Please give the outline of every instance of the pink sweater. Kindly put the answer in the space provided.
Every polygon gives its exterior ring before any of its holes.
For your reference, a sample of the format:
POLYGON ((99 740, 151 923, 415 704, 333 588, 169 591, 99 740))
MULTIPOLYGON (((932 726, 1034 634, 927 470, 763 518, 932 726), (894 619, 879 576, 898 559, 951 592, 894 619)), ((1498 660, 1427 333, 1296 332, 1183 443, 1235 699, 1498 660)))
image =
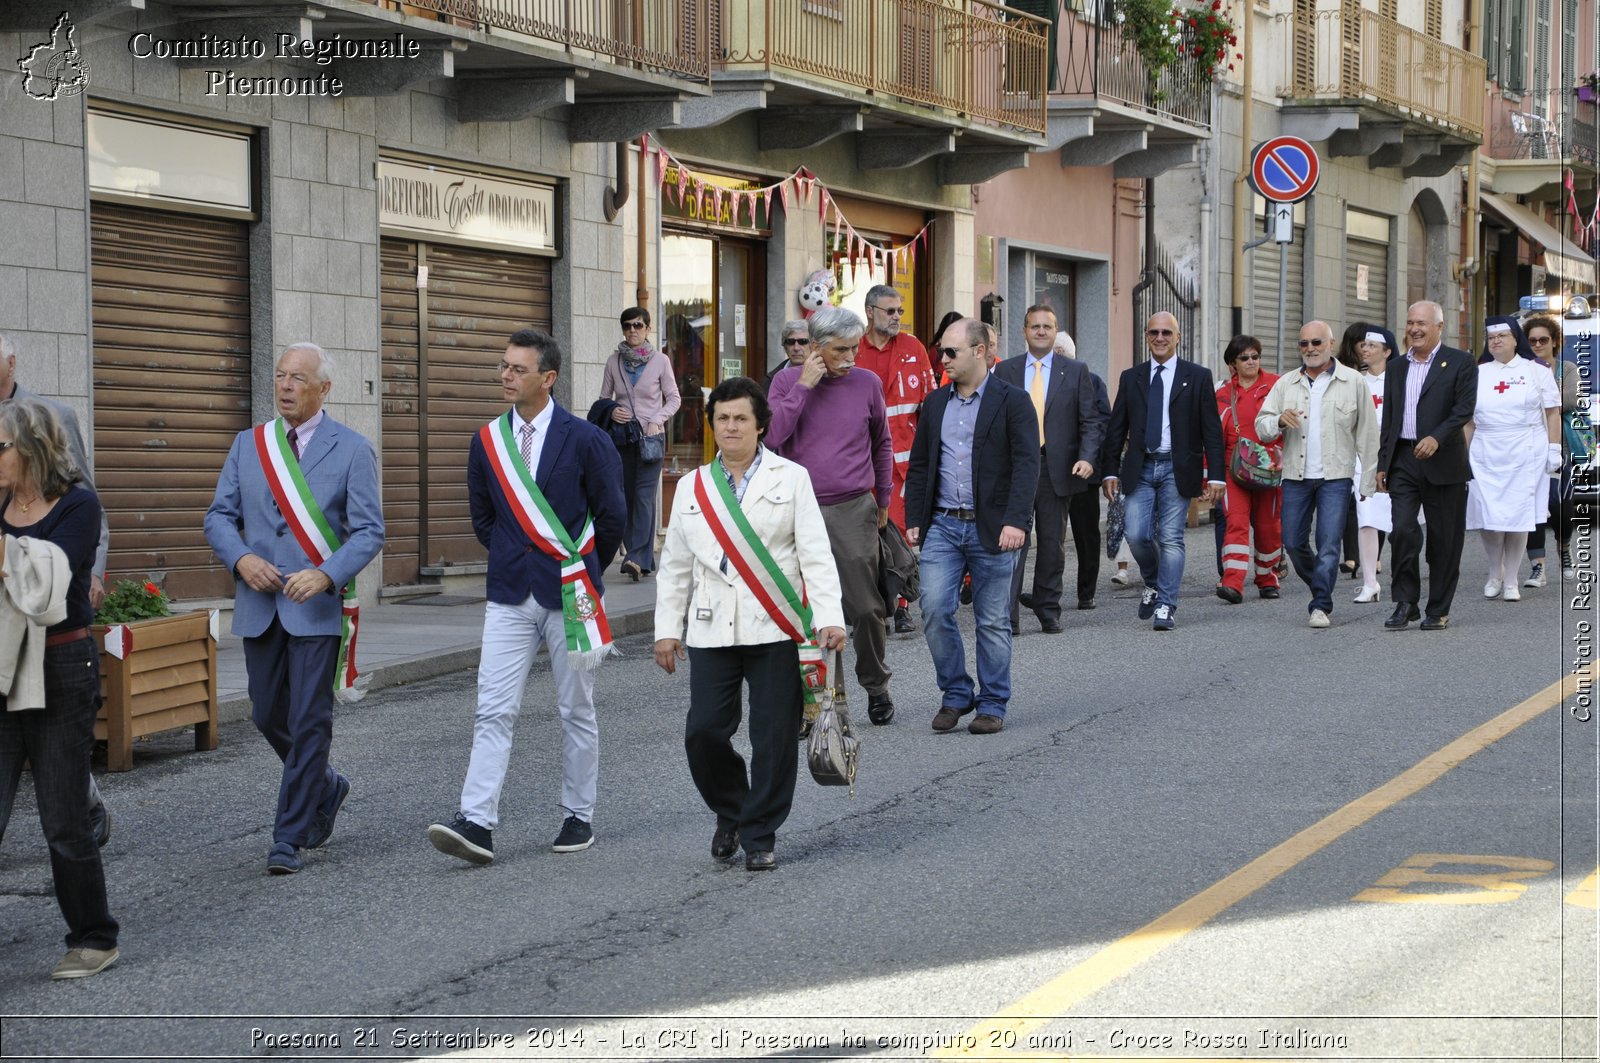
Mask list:
POLYGON ((613 399, 625 406, 631 406, 635 418, 649 435, 663 431, 666 422, 680 409, 681 399, 670 360, 657 349, 645 364, 637 382, 630 384, 622 367, 620 355, 614 351, 606 363, 600 397, 613 399))

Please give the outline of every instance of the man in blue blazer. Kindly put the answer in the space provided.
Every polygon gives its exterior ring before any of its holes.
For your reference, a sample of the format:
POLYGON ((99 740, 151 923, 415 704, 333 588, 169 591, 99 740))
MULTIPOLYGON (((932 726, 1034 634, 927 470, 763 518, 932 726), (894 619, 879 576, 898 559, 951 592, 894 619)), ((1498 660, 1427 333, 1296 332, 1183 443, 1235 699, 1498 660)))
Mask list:
POLYGON ((950 732, 964 715, 977 709, 968 731, 979 736, 1001 731, 1010 695, 1011 627, 1008 615, 1012 573, 1032 521, 1040 464, 1040 439, 1035 411, 1026 393, 988 372, 996 346, 993 328, 975 319, 962 319, 943 331, 939 353, 950 383, 925 397, 913 442, 905 487, 907 540, 921 546, 921 606, 925 633, 941 692, 941 704, 931 724, 935 731, 950 732), (977 689, 965 665, 964 647, 956 618, 963 571, 971 574, 977 645, 977 689))
POLYGON ((204 522, 208 543, 237 579, 232 631, 242 637, 254 722, 283 762, 268 872, 288 875, 302 869, 300 849, 325 844, 351 784, 329 765, 335 675, 339 663, 343 625, 342 589, 382 550, 385 532, 374 448, 365 437, 327 416, 322 407, 332 385, 333 361, 314 343, 288 346, 276 364, 274 394, 291 450, 275 473, 261 458, 262 441, 275 438, 274 423, 239 433, 232 444, 204 522), (302 506, 291 464, 339 542, 318 565, 302 545, 296 501, 302 506), (288 518, 280 507, 280 496, 290 508, 288 518))
MULTIPOLYGON (((561 367, 562 351, 554 338, 536 329, 514 332, 498 371, 510 410, 471 440, 468 475, 470 511, 476 536, 488 549, 487 596, 473 742, 459 809, 450 821, 431 824, 426 834, 436 849, 476 865, 493 861, 492 835, 512 744, 512 734, 532 658, 542 642, 550 657, 563 733, 562 827, 551 849, 563 854, 590 847, 598 772, 598 734, 593 699, 594 670, 609 644, 608 634, 590 642, 589 636, 605 630, 602 574, 621 545, 626 518, 620 457, 608 434, 559 406, 551 396, 561 367), (538 499, 523 486, 518 469, 526 469, 573 547, 584 547, 585 528, 592 528, 593 546, 580 554, 587 587, 571 563, 567 576, 576 583, 571 610, 563 608, 563 565, 529 535, 528 527, 541 535, 538 499)), ((547 525, 543 528, 564 548, 562 531, 547 525)))
POLYGON ((1102 487, 1107 499, 1115 499, 1120 483, 1129 483, 1125 503, 1126 540, 1143 576, 1144 588, 1138 609, 1139 619, 1152 620, 1155 631, 1172 630, 1185 559, 1184 535, 1189 501, 1198 496, 1212 503, 1223 493, 1225 472, 1221 425, 1210 371, 1177 355, 1180 337, 1175 317, 1160 311, 1149 318, 1144 336, 1151 362, 1131 367, 1122 374, 1106 437, 1106 451, 1112 460, 1102 487))

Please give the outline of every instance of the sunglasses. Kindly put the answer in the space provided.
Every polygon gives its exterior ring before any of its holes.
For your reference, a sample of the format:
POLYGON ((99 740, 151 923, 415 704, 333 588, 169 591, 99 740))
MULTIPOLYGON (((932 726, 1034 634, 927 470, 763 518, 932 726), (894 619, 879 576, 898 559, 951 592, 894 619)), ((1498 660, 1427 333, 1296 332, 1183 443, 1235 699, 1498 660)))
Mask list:
POLYGON ((1246 354, 1240 354, 1236 356, 1235 361, 1244 361, 1257 362, 1261 360, 1261 355, 1258 353, 1248 353, 1246 354))
POLYGON ((1147 337, 1169 337, 1175 334, 1173 330, 1167 329, 1147 329, 1145 333, 1147 337))
POLYGON ((1322 347, 1327 341, 1320 339, 1313 339, 1309 340, 1298 340, 1298 347, 1302 349, 1318 347, 1322 347))
POLYGON ((868 309, 875 310, 883 313, 888 316, 903 316, 905 308, 901 307, 891 309, 878 306, 869 306, 868 309))
POLYGON ((941 359, 955 359, 962 351, 972 349, 971 347, 942 347, 938 349, 938 353, 941 359))
POLYGON ((787 338, 782 341, 783 346, 804 346, 808 344, 810 340, 803 338, 787 338))
POLYGON ((1548 336, 1538 336, 1540 337, 1528 336, 1528 344, 1540 346, 1547 345, 1553 342, 1553 338, 1548 336))
POLYGON ((623 323, 622 328, 626 331, 630 331, 636 329, 645 329, 648 327, 644 321, 635 320, 623 323))

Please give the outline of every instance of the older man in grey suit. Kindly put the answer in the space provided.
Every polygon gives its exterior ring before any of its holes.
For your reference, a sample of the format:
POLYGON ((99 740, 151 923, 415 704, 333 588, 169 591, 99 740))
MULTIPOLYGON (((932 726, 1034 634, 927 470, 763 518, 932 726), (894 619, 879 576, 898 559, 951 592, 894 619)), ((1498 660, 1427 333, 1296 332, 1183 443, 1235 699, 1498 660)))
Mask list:
POLYGON ((333 361, 313 343, 288 346, 276 364, 274 391, 279 418, 237 434, 227 458, 204 526, 209 544, 237 578, 232 631, 243 637, 253 721, 283 762, 273 839, 267 862, 269 874, 292 874, 302 868, 300 850, 325 844, 351 784, 329 766, 334 686, 348 639, 341 592, 382 549, 384 532, 376 458, 369 440, 326 415, 321 407, 332 386, 333 361))

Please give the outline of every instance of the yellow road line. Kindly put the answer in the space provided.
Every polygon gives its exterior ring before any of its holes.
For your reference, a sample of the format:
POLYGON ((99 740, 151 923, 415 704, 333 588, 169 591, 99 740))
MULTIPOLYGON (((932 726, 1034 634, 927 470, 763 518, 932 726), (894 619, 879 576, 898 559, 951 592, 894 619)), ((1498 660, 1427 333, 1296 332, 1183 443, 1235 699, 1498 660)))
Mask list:
POLYGON ((1592 909, 1597 908, 1597 894, 1600 894, 1600 868, 1596 868, 1579 886, 1566 896, 1566 903, 1592 909))
POLYGON ((1458 738, 1399 775, 1320 820, 1193 897, 1122 938, 1001 1010, 969 1031, 978 1048, 949 1050, 942 1058, 1047 1058, 1044 1054, 1019 1051, 999 1057, 995 1045, 1023 1043, 1027 1032, 1046 1026, 1077 1004, 1382 812, 1424 789, 1455 767, 1578 691, 1583 674, 1569 675, 1458 738))

